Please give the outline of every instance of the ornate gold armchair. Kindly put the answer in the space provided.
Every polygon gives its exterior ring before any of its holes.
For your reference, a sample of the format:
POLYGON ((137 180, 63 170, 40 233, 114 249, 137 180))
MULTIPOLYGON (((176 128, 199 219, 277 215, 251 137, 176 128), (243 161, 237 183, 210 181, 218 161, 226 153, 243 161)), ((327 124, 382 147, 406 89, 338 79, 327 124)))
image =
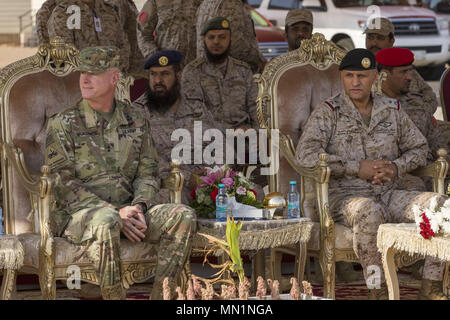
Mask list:
MULTIPOLYGON (((49 176, 50 172, 48 167, 44 165, 45 138, 47 119, 65 107, 77 101, 81 96, 79 89, 79 73, 74 70, 79 63, 77 49, 57 38, 39 48, 35 55, 11 64, 0 71, 1 134, 0 138, 3 193, 3 209, 6 225, 6 233, 19 235, 25 250, 24 267, 19 271, 25 273, 38 274, 42 293, 44 299, 55 299, 56 293, 55 281, 68 279, 67 268, 75 264, 80 267, 81 281, 99 284, 93 268, 82 247, 73 245, 64 239, 52 236, 52 182, 49 176)), ((123 262, 123 283, 125 287, 137 282, 145 281, 152 276, 157 263, 157 257, 150 244, 133 244, 127 240, 121 240, 121 254, 123 262)), ((168 188, 171 202, 180 203, 183 176, 176 163, 169 177, 162 182, 163 188, 168 188)), ((122 75, 116 93, 116 98, 130 103, 130 90, 133 90, 133 77, 122 75)))
MULTIPOLYGON (((318 154, 319 162, 315 168, 305 168, 298 165, 295 159, 295 144, 301 134, 301 128, 310 114, 310 110, 320 102, 341 90, 338 66, 345 53, 330 41, 326 41, 322 34, 317 33, 309 40, 303 40, 300 48, 285 55, 274 59, 267 64, 262 75, 256 77, 259 85, 258 106, 258 114, 261 127, 271 130, 279 130, 279 159, 277 153, 271 153, 271 163, 279 161, 279 169, 277 173, 269 177, 269 192, 279 191, 285 194, 289 179, 300 181, 301 207, 302 215, 310 218, 315 221, 308 247, 308 254, 319 258, 324 284, 324 297, 334 299, 335 275, 335 261, 359 262, 353 248, 353 234, 351 229, 332 221, 328 205, 328 183, 331 171, 328 165, 328 154, 318 154)), ((416 171, 417 175, 433 177, 433 186, 435 191, 443 193, 445 175, 447 171, 447 164, 444 158, 446 150, 440 150, 440 157, 437 162, 430 166, 416 171)), ((296 254, 292 248, 274 249, 271 259, 273 270, 281 261, 281 253, 296 254)), ((399 266, 411 264, 419 258, 402 255, 397 258, 399 266)), ((273 138, 270 132, 269 139, 273 138)))

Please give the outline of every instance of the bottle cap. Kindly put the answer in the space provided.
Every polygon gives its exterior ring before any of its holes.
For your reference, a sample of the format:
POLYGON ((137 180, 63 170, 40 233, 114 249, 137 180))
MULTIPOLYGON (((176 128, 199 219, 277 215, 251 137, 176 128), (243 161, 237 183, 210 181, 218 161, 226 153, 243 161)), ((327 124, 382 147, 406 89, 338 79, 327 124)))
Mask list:
POLYGON ((296 185, 296 181, 290 181, 290 185, 296 185))
POLYGON ((218 187, 221 188, 225 188, 225 184, 218 184, 218 187))

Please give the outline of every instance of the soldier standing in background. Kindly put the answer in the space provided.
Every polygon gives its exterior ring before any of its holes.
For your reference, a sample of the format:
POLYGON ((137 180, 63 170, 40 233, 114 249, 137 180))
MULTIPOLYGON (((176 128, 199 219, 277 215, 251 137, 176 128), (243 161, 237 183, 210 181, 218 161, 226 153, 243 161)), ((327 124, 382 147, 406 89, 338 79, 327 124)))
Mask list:
POLYGON ((206 22, 212 18, 220 16, 226 18, 231 24, 231 29, 232 43, 230 51, 230 56, 238 60, 244 61, 251 66, 253 72, 262 72, 267 61, 260 52, 253 22, 248 11, 245 6, 243 0, 209 0, 203 2, 200 6, 197 13, 196 29, 197 39, 197 59, 205 56, 205 50, 203 44, 201 31, 206 22))
POLYGON ((312 35, 313 27, 313 16, 311 11, 305 8, 290 10, 287 14, 286 18, 285 27, 285 36, 288 43, 289 51, 292 51, 299 48, 301 44, 302 40, 311 39, 312 35))
POLYGON ((102 0, 63 0, 58 1, 49 18, 47 26, 49 39, 59 36, 63 38, 66 43, 73 44, 79 51, 87 47, 103 45, 113 45, 119 48, 121 57, 120 70, 124 72, 129 72, 130 47, 127 36, 124 31, 122 21, 119 16, 117 7, 109 2, 102 0))
POLYGON ((208 21, 204 26, 201 32, 201 37, 206 53, 206 57, 199 58, 188 64, 183 71, 182 80, 182 92, 188 103, 193 104, 205 105, 207 110, 213 113, 216 121, 226 128, 235 129, 240 128, 245 129, 259 127, 257 116, 256 100, 258 89, 256 84, 253 80, 253 74, 249 65, 230 56, 231 38, 231 29, 230 22, 223 17, 217 17, 208 21))
POLYGON ((203 0, 187 0, 169 1, 147 0, 138 16, 137 23, 137 34, 138 44, 146 60, 152 55, 161 50, 176 50, 182 53, 184 57, 184 64, 187 64, 196 58, 196 43, 195 20, 196 13, 199 6, 203 0))
MULTIPOLYGON (((80 51, 80 87, 83 99, 50 118, 47 126, 46 163, 51 169, 55 192, 56 208, 54 212, 55 232, 57 236, 62 237, 75 244, 86 246, 88 256, 94 261, 103 299, 125 299, 125 293, 122 283, 122 267, 120 253, 121 234, 132 242, 144 242, 156 243, 158 258, 154 285, 151 294, 151 299, 162 299, 162 281, 167 276, 172 290, 190 254, 192 236, 196 228, 196 217, 194 211, 187 206, 179 204, 159 204, 157 198, 159 187, 157 155, 151 135, 149 122, 133 107, 115 99, 114 95, 119 76, 119 50, 114 47, 92 47, 80 51)), ((156 250, 152 245, 149 250, 156 250)))

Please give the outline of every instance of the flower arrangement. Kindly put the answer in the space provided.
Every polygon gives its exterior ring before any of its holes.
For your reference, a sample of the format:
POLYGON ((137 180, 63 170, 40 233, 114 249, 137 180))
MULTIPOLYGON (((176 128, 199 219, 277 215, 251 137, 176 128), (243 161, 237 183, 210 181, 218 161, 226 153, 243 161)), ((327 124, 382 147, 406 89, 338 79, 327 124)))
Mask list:
POLYGON ((190 206, 196 210, 197 216, 207 218, 215 218, 215 213, 216 207, 215 203, 218 192, 218 184, 224 184, 226 194, 230 197, 235 197, 237 202, 258 208, 262 208, 262 203, 257 200, 257 193, 252 187, 253 185, 251 181, 242 175, 242 173, 231 170, 226 164, 222 166, 216 166, 213 168, 206 168, 206 175, 199 178, 202 183, 198 184, 191 192, 191 201, 190 206))
POLYGON ((439 209, 438 204, 438 196, 434 196, 430 201, 429 208, 425 209, 420 208, 418 205, 414 205, 412 209, 413 210, 418 231, 424 239, 429 239, 439 233, 450 234, 450 199, 446 200, 444 204, 439 209))

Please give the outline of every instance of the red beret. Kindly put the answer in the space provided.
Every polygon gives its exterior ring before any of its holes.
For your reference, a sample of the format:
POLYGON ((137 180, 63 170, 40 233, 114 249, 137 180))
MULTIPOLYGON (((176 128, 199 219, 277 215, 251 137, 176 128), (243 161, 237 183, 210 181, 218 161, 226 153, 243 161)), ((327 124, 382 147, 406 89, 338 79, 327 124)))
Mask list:
POLYGON ((410 65, 414 62, 414 55, 409 49, 403 48, 387 48, 379 51, 376 55, 376 61, 380 64, 386 66, 394 67, 410 65))

